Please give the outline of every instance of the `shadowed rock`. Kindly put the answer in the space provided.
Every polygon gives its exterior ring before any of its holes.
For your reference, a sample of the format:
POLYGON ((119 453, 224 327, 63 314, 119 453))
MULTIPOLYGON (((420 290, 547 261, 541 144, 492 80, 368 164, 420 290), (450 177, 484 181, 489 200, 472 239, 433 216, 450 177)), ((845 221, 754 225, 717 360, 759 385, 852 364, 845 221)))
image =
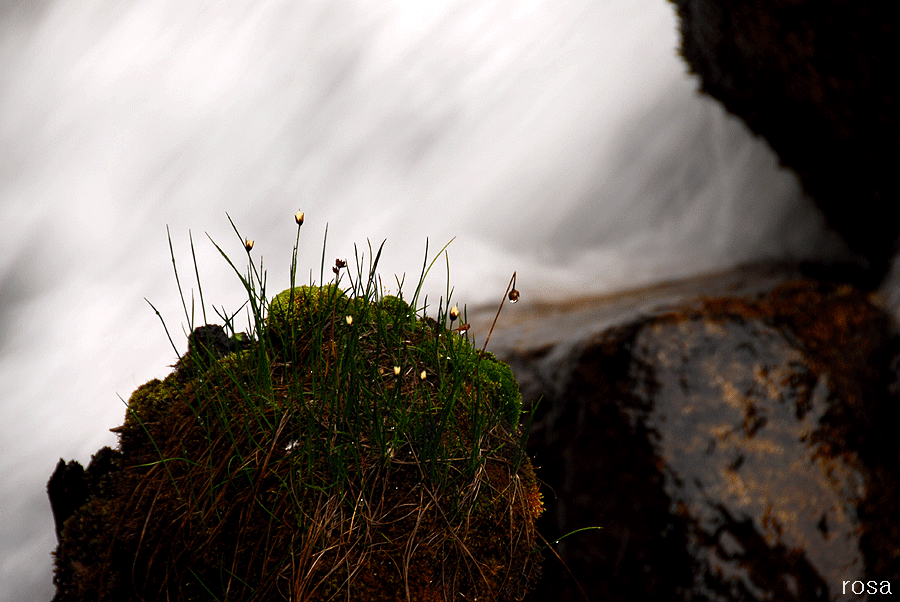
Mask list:
POLYGON ((677 8, 682 36, 682 54, 693 72, 699 75, 701 91, 717 99, 731 112, 742 118, 752 131, 764 137, 786 165, 797 172, 805 190, 815 199, 831 226, 841 233, 851 247, 866 258, 870 283, 878 281, 886 272, 900 228, 900 222, 887 218, 900 193, 895 172, 900 159, 900 117, 896 74, 900 65, 900 55, 897 51, 898 15, 893 4, 873 1, 847 2, 836 0, 767 0, 749 3, 730 0, 672 0, 677 8))
POLYGON ((60 459, 47 485, 47 490, 54 518, 56 535, 58 540, 62 532, 64 523, 77 509, 81 507, 88 497, 89 493, 84 476, 84 470, 80 463, 73 461, 66 462, 60 459))
MULTIPOLYGON (((898 419, 896 373, 898 341, 889 318, 863 293, 849 286, 807 279, 788 269, 756 267, 603 298, 509 310, 492 338, 493 351, 511 363, 528 402, 543 397, 536 412, 529 449, 546 485, 546 512, 539 526, 549 541, 584 527, 603 527, 570 535, 555 547, 591 600, 840 600, 843 580, 900 580, 900 519, 897 474, 900 447, 892 430, 898 419)), ((548 561, 533 600, 582 600, 578 586, 560 563, 548 561)), ((486 317, 470 311, 475 334, 485 329, 486 317)))

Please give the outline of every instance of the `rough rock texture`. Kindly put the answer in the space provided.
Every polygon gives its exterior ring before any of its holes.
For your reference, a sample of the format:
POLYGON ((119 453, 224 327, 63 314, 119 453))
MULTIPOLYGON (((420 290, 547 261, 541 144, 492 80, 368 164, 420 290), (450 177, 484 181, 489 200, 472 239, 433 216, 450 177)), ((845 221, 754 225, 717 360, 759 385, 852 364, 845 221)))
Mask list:
POLYGON ((399 298, 350 298, 335 285, 292 289, 276 297, 254 337, 228 337, 220 325, 199 326, 189 337, 188 350, 165 379, 146 382, 131 395, 117 450, 102 448, 84 471, 77 463, 61 461, 47 485, 60 543, 55 551, 55 602, 174 600, 389 600, 521 600, 540 573, 540 554, 535 541, 535 518, 543 511, 537 479, 522 448, 523 434, 509 423, 519 417, 520 395, 510 370, 438 320, 421 317, 399 298))
MULTIPOLYGON (((897 361, 898 341, 891 321, 865 294, 849 286, 804 278, 788 269, 756 267, 605 298, 508 309, 490 342, 494 352, 511 363, 527 402, 540 398, 529 447, 544 482, 547 511, 538 527, 549 541, 584 527, 603 527, 570 535, 555 546, 590 600, 841 600, 844 580, 885 581, 900 589, 900 512, 897 361)), ((575 579, 548 555, 543 578, 531 600, 583 600, 575 579)), ((483 332, 490 314, 475 314, 472 330, 483 332)))
POLYGON ((765 137, 786 166, 796 170, 806 191, 816 200, 831 225, 843 235, 852 248, 867 258, 872 275, 879 279, 886 270, 900 227, 900 221, 885 219, 886 209, 897 203, 899 190, 895 170, 900 161, 900 117, 896 74, 900 71, 900 54, 897 50, 898 13, 892 3, 869 0, 850 2, 843 0, 765 0, 754 2, 731 0, 673 0, 681 22, 682 54, 693 72, 700 76, 701 90, 722 102, 729 111, 741 117, 754 132, 765 137))

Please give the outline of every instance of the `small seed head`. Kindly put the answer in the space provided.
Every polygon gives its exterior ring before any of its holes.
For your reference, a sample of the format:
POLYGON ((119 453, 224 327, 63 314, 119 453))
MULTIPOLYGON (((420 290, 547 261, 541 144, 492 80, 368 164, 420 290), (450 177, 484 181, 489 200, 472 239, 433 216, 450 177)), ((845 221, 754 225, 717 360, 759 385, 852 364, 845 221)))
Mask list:
POLYGON ((248 238, 245 238, 245 242, 244 245, 247 252, 248 252, 252 249, 254 245, 254 241, 248 238))
POLYGON ((519 291, 517 289, 513 288, 510 292, 508 297, 510 302, 512 303, 516 303, 519 299, 519 295, 520 295, 519 291))
POLYGON ((305 217, 303 212, 302 211, 298 211, 295 215, 295 220, 298 225, 298 226, 302 226, 305 217))
POLYGON ((457 305, 455 305, 450 309, 449 314, 451 321, 454 321, 459 318, 460 313, 457 305))

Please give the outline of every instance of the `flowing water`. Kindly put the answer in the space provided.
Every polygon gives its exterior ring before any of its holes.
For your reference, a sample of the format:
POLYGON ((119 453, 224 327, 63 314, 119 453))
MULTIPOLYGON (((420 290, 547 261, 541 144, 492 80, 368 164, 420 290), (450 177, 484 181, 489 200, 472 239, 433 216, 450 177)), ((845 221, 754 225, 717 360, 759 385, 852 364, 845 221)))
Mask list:
MULTIPOLYGON (((386 240, 381 273, 389 289, 395 273, 416 280, 428 241, 430 254, 447 244, 454 301, 471 304, 499 299, 514 269, 523 298, 562 299, 572 295, 614 290, 771 257, 823 256, 840 250, 791 176, 780 169, 771 151, 711 101, 700 98, 678 55, 675 10, 663 0, 393 0, 243 0, 225 4, 154 0, 8 0, 0 5, 0 215, 6 247, 0 265, 0 600, 52 598, 50 552, 56 544, 44 486, 59 457, 87 462, 100 446, 116 442, 108 429, 122 422, 125 398, 142 382, 165 374, 177 357, 146 298, 159 308, 182 351, 185 320, 169 257, 168 224, 188 303, 194 289, 189 231, 193 236, 206 305, 236 310, 242 301, 239 283, 203 233, 207 233, 243 266, 245 253, 225 214, 255 243, 252 256, 265 258, 271 293, 285 288, 298 208, 307 214, 300 245, 300 280, 318 279, 327 223, 326 276, 332 261, 386 240)), ((443 259, 428 280, 431 301, 447 292, 443 259)))

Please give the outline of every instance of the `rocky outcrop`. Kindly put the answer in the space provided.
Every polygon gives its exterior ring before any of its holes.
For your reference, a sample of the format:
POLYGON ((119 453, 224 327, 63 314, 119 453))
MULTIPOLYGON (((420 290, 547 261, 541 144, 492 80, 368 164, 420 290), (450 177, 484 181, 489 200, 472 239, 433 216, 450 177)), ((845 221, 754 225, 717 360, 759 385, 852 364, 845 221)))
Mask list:
MULTIPOLYGON (((864 293, 848 285, 806 278, 791 269, 760 266, 603 298, 517 308, 506 313, 491 340, 492 350, 511 364, 528 402, 537 402, 529 448, 544 482, 547 511, 539 525, 546 539, 564 538, 554 547, 566 565, 549 557, 533 600, 733 600, 816 600, 859 599, 860 588, 900 588, 900 440, 894 431, 900 417, 897 374, 899 342, 890 318, 864 293)), ((473 332, 483 332, 492 316, 472 313, 473 332)))
POLYGON ((58 536, 54 602, 166 600, 441 600, 458 599, 521 600, 541 572, 534 523, 543 509, 536 478, 516 428, 521 398, 509 368, 473 347, 448 321, 421 317, 398 297, 347 296, 337 285, 292 288, 275 297, 254 330, 255 336, 228 336, 222 326, 205 325, 191 332, 188 350, 165 379, 146 382, 131 395, 117 450, 104 448, 94 456, 87 470, 61 460, 48 485, 58 536))
POLYGON ((729 0, 673 0, 680 18, 683 56, 693 72, 699 75, 701 90, 719 100, 731 112, 742 118, 753 132, 766 138, 783 163, 797 172, 804 187, 822 209, 829 223, 868 261, 871 275, 879 279, 886 271, 900 228, 900 222, 887 218, 900 193, 895 171, 900 161, 900 116, 896 73, 900 70, 900 55, 897 51, 898 14, 893 4, 873 1, 849 2, 837 0, 766 0, 748 3, 729 0))

